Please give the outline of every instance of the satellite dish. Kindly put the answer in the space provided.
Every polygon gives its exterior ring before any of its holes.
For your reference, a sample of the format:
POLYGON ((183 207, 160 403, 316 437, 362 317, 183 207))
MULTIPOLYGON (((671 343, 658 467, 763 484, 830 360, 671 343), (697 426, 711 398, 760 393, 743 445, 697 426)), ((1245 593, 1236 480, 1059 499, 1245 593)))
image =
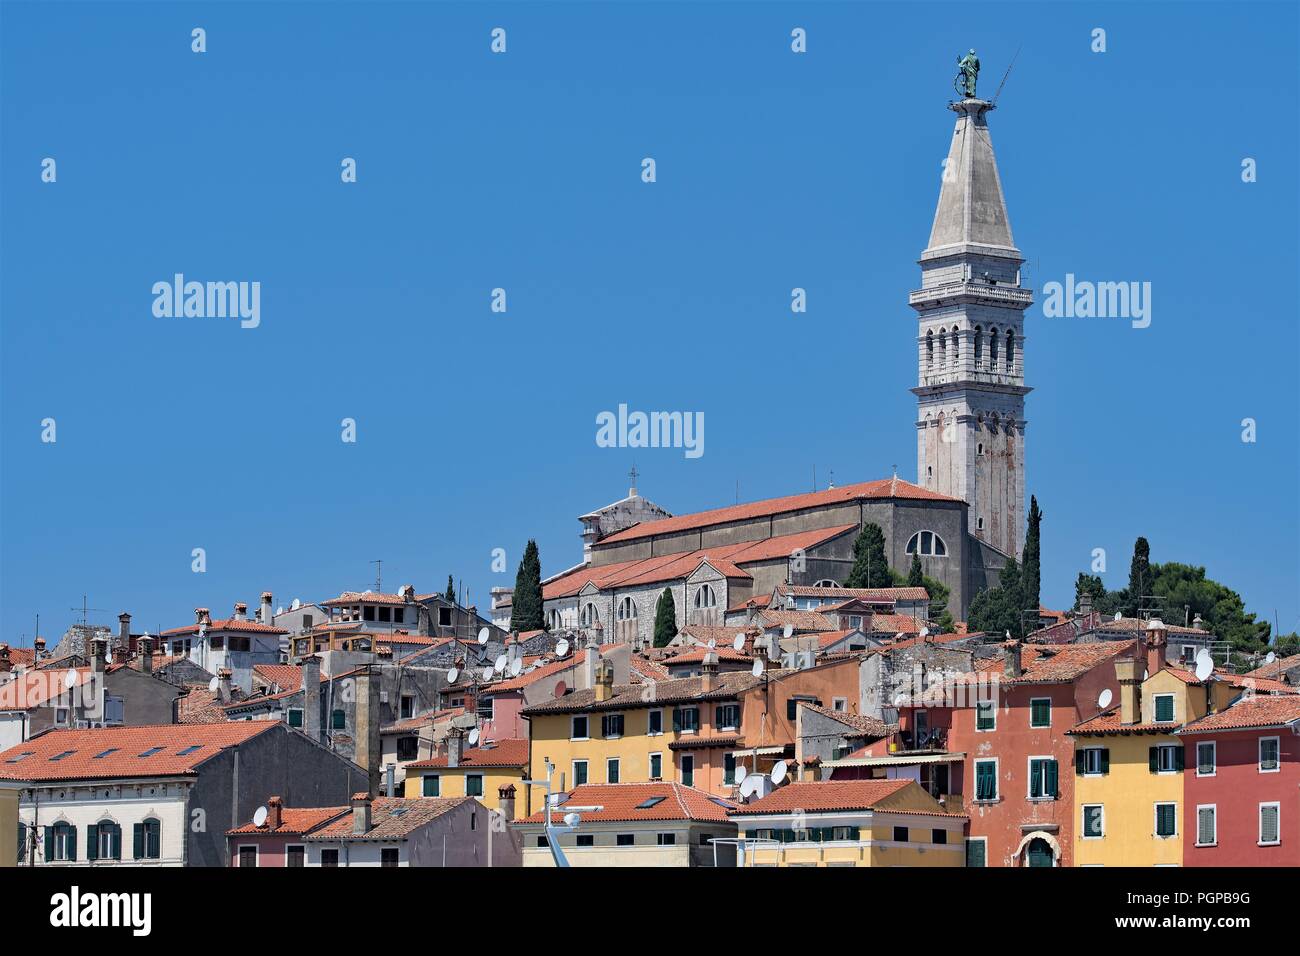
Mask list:
POLYGON ((571 812, 564 815, 563 819, 566 826, 572 827, 576 827, 580 820, 580 815, 575 812, 571 812))
POLYGON ((447 679, 449 684, 455 684, 460 674, 459 668, 453 667, 447 672, 447 679))
POLYGON ((1272 650, 1265 656, 1265 664, 1272 664, 1276 659, 1276 655, 1272 650))
POLYGON ((488 642, 490 635, 489 629, 486 627, 482 627, 478 633, 477 641, 481 646, 488 642))
POLYGON ((554 688, 553 694, 556 699, 561 698, 565 696, 567 692, 567 684, 562 680, 557 682, 554 688))
POLYGON ((259 806, 254 813, 252 820, 254 826, 259 828, 264 825, 268 817, 268 810, 266 806, 259 806))
POLYGON ((773 767, 770 774, 770 780, 774 786, 779 786, 786 778, 788 771, 788 765, 786 760, 779 760, 773 767))
POLYGON ((1144 681, 1149 678, 1149 670, 1144 670, 1143 675, 1143 679, 1144 681))
POLYGON ((709 650, 712 650, 716 649, 716 639, 710 638, 706 645, 709 650))
POLYGON ((569 643, 567 639, 561 638, 557 643, 555 647, 555 652, 557 656, 562 658, 568 654, 569 650, 569 643))
POLYGON ((929 636, 930 632, 928 627, 923 626, 920 631, 919 636, 923 638, 929 636))
POLYGON ((482 677, 484 681, 490 681, 493 676, 495 672, 493 667, 485 667, 483 671, 482 677))
POLYGON ((747 767, 743 764, 738 764, 735 769, 736 778, 740 779, 742 782, 748 774, 747 767))
POLYGON ((1207 680, 1213 673, 1214 669, 1214 663, 1212 658, 1207 649, 1202 648, 1196 655, 1196 661, 1195 674, 1198 680, 1203 681, 1207 680))
POLYGON ((783 637, 787 639, 793 636, 794 632, 794 627, 790 624, 786 624, 783 629, 783 637))
MULTIPOLYGON (((66 687, 70 689, 75 686, 77 679, 77 674, 75 670, 69 669, 65 675, 64 682, 66 687)), ((216 678, 214 678, 214 683, 216 682, 216 678)))
POLYGON ((522 669, 522 659, 517 657, 510 663, 510 673, 512 677, 518 676, 522 669))
POLYGON ((219 682, 219 678, 214 676, 210 681, 208 687, 209 692, 213 692, 214 693, 218 690, 220 681, 219 682))
POLYGON ((893 698, 893 706, 897 708, 905 706, 908 702, 908 696, 905 692, 900 692, 893 698))
POLYGON ((740 789, 740 793, 742 797, 748 797, 759 793, 765 779, 764 775, 756 773, 750 773, 743 779, 740 789))
POLYGON ((509 663, 508 655, 502 654, 496 658, 492 669, 497 673, 503 673, 509 663))
POLYGON ((757 677, 762 676, 764 669, 763 662, 760 658, 756 658, 753 663, 751 670, 752 676, 757 677))
POLYGON ((746 636, 744 633, 738 633, 733 640, 733 650, 739 651, 743 648, 746 636))
POLYGON ((478 742, 480 737, 480 730, 476 727, 469 732, 468 737, 468 741, 471 746, 475 746, 478 742))
POLYGON ((1116 611, 1113 617, 1113 621, 1118 621, 1122 619, 1122 612, 1116 611))
POLYGON ((1104 709, 1108 708, 1112 701, 1113 697, 1112 691, 1108 688, 1104 688, 1100 693, 1098 697, 1097 704, 1099 708, 1104 709))
POLYGON ((299 599, 295 598, 291 604, 291 610, 297 610, 301 607, 301 603, 299 599))

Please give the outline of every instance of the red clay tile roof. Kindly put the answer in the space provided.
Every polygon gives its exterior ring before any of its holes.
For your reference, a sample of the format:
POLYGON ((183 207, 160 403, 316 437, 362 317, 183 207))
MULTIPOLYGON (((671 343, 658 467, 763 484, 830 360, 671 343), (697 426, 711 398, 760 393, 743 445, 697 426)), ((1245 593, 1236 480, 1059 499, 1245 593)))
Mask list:
POLYGON ((1300 653, 1288 657, 1275 659, 1273 663, 1264 665, 1249 672, 1244 676, 1277 679, 1285 672, 1293 668, 1300 667, 1300 653))
POLYGON ((272 829, 267 823, 258 828, 250 821, 239 827, 227 831, 227 835, 304 835, 311 832, 350 811, 350 807, 307 808, 284 808, 281 812, 281 825, 272 829))
POLYGON ((337 842, 344 841, 401 840, 450 811, 468 802, 478 803, 473 796, 447 798, 374 798, 371 807, 371 829, 363 835, 354 834, 352 812, 346 814, 303 838, 308 840, 337 842))
POLYGON ((220 723, 187 725, 182 724, 50 731, 0 753, 0 778, 19 780, 42 781, 173 776, 193 773, 196 768, 221 751, 281 726, 277 721, 240 721, 220 723), (162 748, 148 757, 140 755, 154 748, 162 748))
MULTIPOLYGON (((1003 677, 1003 682, 1026 683, 1069 683, 1101 664, 1112 662, 1114 658, 1131 654, 1135 646, 1134 641, 1111 641, 1085 644, 1061 645, 1022 645, 1022 676, 1015 680, 1003 677)), ((979 671, 1003 670, 1004 656, 1000 654, 981 663, 979 671)))
MULTIPOLYGON (((1270 693, 1293 694, 1300 693, 1300 689, 1281 681, 1247 675, 1239 675, 1216 669, 1213 676, 1214 681, 1223 682, 1238 688, 1248 688, 1258 693, 1270 693)), ((1202 686, 1208 682, 1199 680, 1194 673, 1181 668, 1170 666, 1164 669, 1189 686, 1202 686)))
POLYGON ((424 713, 410 718, 399 720, 381 727, 381 733, 385 734, 406 732, 428 728, 440 721, 448 720, 465 713, 466 707, 458 706, 424 713))
POLYGON ((751 607, 758 608, 766 607, 770 604, 771 598, 771 594, 755 595, 727 609, 728 613, 739 612, 747 610, 751 607))
POLYGON ((1300 695, 1291 694, 1244 697, 1223 710, 1191 722, 1178 731, 1178 735, 1220 731, 1272 728, 1290 725, 1300 720, 1300 695))
MULTIPOLYGON (((220 632, 253 632, 265 634, 286 635, 291 633, 286 629, 264 624, 257 621, 246 619, 236 619, 232 617, 227 619, 212 619, 205 631, 209 634, 220 632)), ((199 625, 195 623, 185 626, 162 631, 160 637, 166 637, 198 633, 199 625)))
POLYGON ((91 681, 91 669, 87 667, 62 669, 32 669, 0 686, 0 711, 23 711, 48 705, 69 692, 67 680, 71 676, 75 687, 81 687, 91 681))
MULTIPOLYGON (((363 603, 394 605, 403 605, 408 602, 399 594, 394 594, 368 591, 364 592, 346 591, 335 598, 320 603, 322 607, 363 603)), ((436 596, 435 593, 414 595, 414 602, 420 602, 436 596)))
POLYGON ((852 501, 891 498, 918 500, 959 501, 899 479, 883 479, 814 492, 774 498, 645 522, 601 539, 600 544, 612 543, 763 517, 852 501))
POLYGON ((892 633, 919 634, 920 630, 926 626, 925 622, 911 615, 889 614, 874 614, 871 619, 871 629, 873 633, 888 632, 892 633))
MULTIPOLYGON (((647 700, 643 687, 637 684, 615 685, 608 700, 597 703, 592 689, 574 691, 560 698, 541 702, 521 709, 524 716, 584 712, 630 710, 659 706, 668 703, 688 702, 698 700, 732 699, 744 691, 763 683, 764 677, 754 677, 749 670, 721 672, 717 675, 715 689, 707 693, 703 691, 703 677, 685 677, 656 682, 653 698, 647 700)), ((790 673, 789 671, 767 671, 767 678, 774 678, 790 673)))
POLYGON ((852 714, 800 701, 799 706, 841 723, 853 731, 843 736, 868 736, 876 738, 888 737, 898 729, 897 725, 888 724, 871 716, 852 714))
POLYGON ((1066 731, 1068 735, 1083 736, 1110 734, 1172 734, 1180 725, 1174 722, 1123 724, 1121 720, 1121 710, 1117 707, 1113 707, 1081 723, 1066 731))
POLYGON ((669 749, 675 751, 720 748, 729 748, 740 747, 743 743, 743 739, 737 734, 723 734, 703 737, 684 736, 669 743, 669 749))
POLYGON ((300 666, 283 664, 255 664, 252 671, 276 687, 276 692, 287 691, 296 691, 302 687, 302 670, 300 666))
MULTIPOLYGON (((597 807, 602 809, 579 811, 583 822, 693 821, 722 822, 727 821, 727 811, 737 806, 733 802, 676 782, 652 782, 648 783, 591 784, 580 786, 569 792, 567 801, 555 808, 553 820, 558 821, 566 806, 597 807), (657 798, 653 806, 638 807, 657 798)), ((518 822, 524 824, 540 824, 545 822, 542 810, 518 822)))
POLYGON ((35 661, 35 653, 34 648, 18 647, 9 647, 9 656, 11 664, 15 668, 19 666, 32 666, 35 661))
MULTIPOLYGON (((529 758, 529 743, 528 739, 506 738, 495 742, 495 746, 464 749, 458 767, 467 768, 522 768, 527 766, 529 758)), ((434 758, 409 763, 405 766, 409 769, 448 769, 448 759, 445 754, 434 758)))
POLYGON ((710 653, 714 654, 719 662, 748 662, 752 660, 751 656, 734 650, 730 645, 724 646, 720 645, 711 649, 706 646, 694 646, 677 655, 664 659, 661 663, 666 667, 702 663, 705 657, 710 653))
POLYGON ((732 816, 791 813, 796 811, 819 812, 842 810, 872 810, 881 802, 914 783, 909 780, 854 780, 818 782, 792 782, 775 790, 767 796, 733 811, 732 816))
POLYGON ((649 682, 657 682, 671 679, 671 674, 663 665, 656 661, 649 660, 643 657, 633 656, 630 662, 630 666, 634 683, 639 678, 642 683, 649 682))
POLYGON ((769 608, 762 611, 758 616, 757 620, 767 627, 784 627, 790 624, 796 631, 813 632, 834 631, 839 629, 837 622, 830 617, 817 611, 798 611, 778 610, 769 608))
POLYGON ((789 585, 779 583, 775 590, 781 594, 791 594, 797 597, 818 597, 837 598, 843 600, 857 598, 870 603, 895 603, 899 601, 924 601, 929 599, 928 592, 922 587, 857 588, 789 585))

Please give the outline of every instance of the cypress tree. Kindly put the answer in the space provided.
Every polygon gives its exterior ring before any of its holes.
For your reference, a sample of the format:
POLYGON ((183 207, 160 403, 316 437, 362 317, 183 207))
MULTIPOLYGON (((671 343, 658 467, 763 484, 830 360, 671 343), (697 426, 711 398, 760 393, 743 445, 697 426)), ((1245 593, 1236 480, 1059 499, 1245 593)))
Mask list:
POLYGON ((912 587, 924 587, 924 576, 919 554, 914 552, 907 580, 907 586, 912 587))
POLYGON ((447 601, 453 605, 457 603, 456 598, 456 592, 453 580, 453 576, 449 574, 446 590, 444 596, 447 601))
POLYGON ((658 648, 667 646, 677 634, 677 628, 675 610, 675 602, 670 588, 666 587, 658 600, 655 617, 654 626, 653 646, 658 648))
POLYGON ((1126 616, 1134 617, 1139 616, 1142 596, 1150 593, 1154 580, 1149 558, 1150 549, 1148 541, 1143 537, 1138 537, 1135 542, 1129 577, 1127 604, 1125 608, 1126 616))
POLYGON ((511 630, 520 632, 543 629, 544 625, 540 559, 537 546, 534 540, 530 539, 518 568, 512 602, 511 630))
POLYGON ((1031 501, 1028 519, 1028 529, 1023 554, 1023 576, 1024 608, 1037 608, 1041 606, 1040 547, 1040 529, 1042 514, 1038 507, 1035 497, 1031 495, 1031 501))
POLYGON ((881 588, 893 586, 893 575, 885 555, 885 541, 882 529, 874 523, 864 523, 854 545, 854 564, 844 586, 854 588, 881 588))

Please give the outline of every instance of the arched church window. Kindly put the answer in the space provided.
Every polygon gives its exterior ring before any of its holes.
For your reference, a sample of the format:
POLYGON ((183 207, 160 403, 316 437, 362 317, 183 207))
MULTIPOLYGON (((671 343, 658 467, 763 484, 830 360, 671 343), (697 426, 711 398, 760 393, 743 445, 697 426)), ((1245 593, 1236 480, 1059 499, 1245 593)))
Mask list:
POLYGON ((934 341, 933 330, 927 330, 926 335, 926 362, 927 368, 932 368, 934 363, 934 341))
POLYGON ((945 368, 947 364, 947 336, 946 329, 940 329, 938 340, 939 342, 939 350, 938 361, 940 368, 945 368))
POLYGON ((954 366, 959 366, 961 361, 960 352, 961 333, 958 327, 952 328, 952 359, 954 366))
POLYGON ((821 579, 814 585, 815 587, 838 588, 843 587, 840 583, 832 579, 821 579))
POLYGON ((974 330, 974 358, 976 370, 981 367, 983 359, 983 348, 982 341, 983 331, 981 326, 977 325, 974 330))
POLYGON ((996 370, 998 362, 998 331, 994 328, 990 330, 990 366, 992 370, 996 370))
POLYGON ((1006 337, 1006 347, 1005 360, 1008 373, 1013 371, 1015 358, 1015 345, 1014 330, 1008 329, 1006 337))
POLYGON ((638 615, 636 605, 634 601, 631 597, 625 597, 620 603, 618 607, 618 620, 622 621, 636 619, 638 615))
POLYGON ((548 615, 549 629, 553 631, 563 628, 561 613, 558 609, 552 609, 548 615))
POLYGON ((583 606, 580 618, 581 626, 585 628, 594 626, 595 623, 599 621, 599 611, 594 603, 589 602, 583 606))
POLYGON ((906 550, 907 554, 919 554, 925 556, 947 556, 946 544, 939 535, 929 530, 924 530, 916 533, 909 539, 906 550))
POLYGON ((716 596, 712 587, 708 584, 704 584, 697 589, 694 599, 694 607, 697 609, 706 609, 716 607, 716 596))

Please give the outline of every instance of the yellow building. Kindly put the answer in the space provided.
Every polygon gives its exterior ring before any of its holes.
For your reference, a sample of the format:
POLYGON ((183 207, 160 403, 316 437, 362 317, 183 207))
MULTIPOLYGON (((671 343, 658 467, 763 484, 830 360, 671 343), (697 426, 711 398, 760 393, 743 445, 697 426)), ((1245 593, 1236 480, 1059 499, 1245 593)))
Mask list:
POLYGON ((1069 731, 1075 740, 1074 857, 1076 866, 1173 866, 1182 865, 1185 809, 1183 803, 1184 743, 1172 733, 1184 724, 1222 708, 1241 692, 1240 680, 1223 674, 1202 682, 1186 670, 1163 666, 1163 646, 1156 642, 1146 660, 1120 660, 1115 663, 1120 689, 1117 704, 1069 731), (1154 668, 1145 681, 1141 677, 1144 668, 1154 668))
POLYGON ((16 866, 18 853, 17 838, 19 819, 19 795, 23 784, 10 781, 0 781, 0 868, 16 866))
POLYGON ((528 763, 529 741, 522 739, 507 739, 486 743, 481 747, 461 751, 461 736, 454 732, 447 738, 447 752, 437 757, 407 764, 404 796, 408 798, 474 796, 487 807, 501 812, 511 820, 520 819, 529 815, 528 789, 523 783, 528 763), (501 795, 502 790, 508 791, 505 800, 501 795))
POLYGON ((913 780, 851 780, 790 783, 729 814, 745 841, 737 865, 748 866, 890 867, 961 867, 965 865, 965 835, 968 815, 948 812, 913 780))

